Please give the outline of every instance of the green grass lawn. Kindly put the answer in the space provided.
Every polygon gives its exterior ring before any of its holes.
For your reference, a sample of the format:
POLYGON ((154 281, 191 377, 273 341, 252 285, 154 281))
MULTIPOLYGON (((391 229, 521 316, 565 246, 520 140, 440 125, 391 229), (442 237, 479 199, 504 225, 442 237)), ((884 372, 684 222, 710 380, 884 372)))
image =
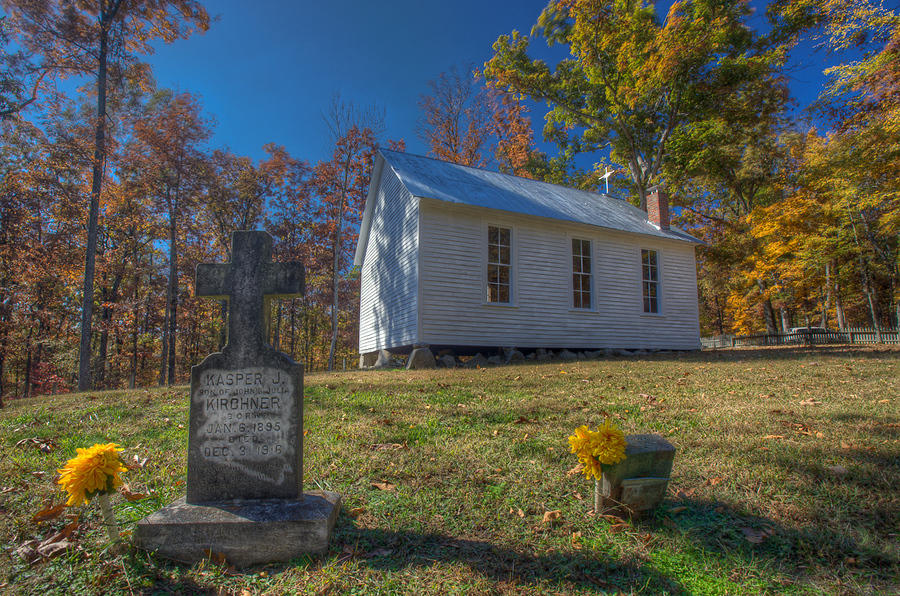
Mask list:
POLYGON ((57 470, 79 447, 112 440, 126 447, 125 458, 148 461, 125 476, 131 491, 150 495, 133 503, 114 495, 115 513, 128 534, 139 519, 185 493, 188 388, 101 392, 13 401, 0 411, 0 593, 309 593, 448 594, 636 592, 649 594, 844 593, 899 593, 900 573, 900 350, 858 348, 814 351, 757 349, 466 370, 406 371, 358 371, 306 377, 304 487, 338 491, 345 499, 328 554, 240 571, 209 561, 187 568, 130 548, 118 556, 107 550, 96 503, 67 513, 81 515, 68 552, 51 560, 26 564, 13 553, 23 542, 48 538, 74 520, 64 516, 38 524, 31 516, 63 495, 52 483, 57 470), (577 425, 601 423, 608 415, 627 433, 657 432, 678 447, 668 499, 651 516, 627 524, 591 514, 591 482, 566 473, 577 463, 565 440, 577 425), (545 524, 544 512, 559 510, 559 519, 545 524))

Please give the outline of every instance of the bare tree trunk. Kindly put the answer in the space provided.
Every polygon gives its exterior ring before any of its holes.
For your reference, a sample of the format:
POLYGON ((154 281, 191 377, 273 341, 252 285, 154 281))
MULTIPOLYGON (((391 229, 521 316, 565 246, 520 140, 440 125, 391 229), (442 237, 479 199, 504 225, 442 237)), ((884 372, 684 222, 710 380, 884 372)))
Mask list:
POLYGON ((839 284, 835 283, 835 306, 838 325, 841 331, 845 331, 848 327, 842 301, 840 288, 839 284))
POLYGON ((162 341, 162 350, 160 363, 159 378, 158 382, 159 386, 165 385, 166 377, 166 369, 168 360, 169 338, 168 340, 169 331, 169 327, 168 323, 169 319, 169 307, 168 296, 164 310, 163 336, 162 341))
POLYGON ((780 312, 782 331, 783 334, 787 334, 792 327, 790 313, 788 309, 785 305, 781 305, 779 309, 780 312))
POLYGON ((873 292, 871 286, 866 264, 861 255, 860 256, 860 265, 863 289, 867 300, 872 324, 876 334, 876 343, 882 343, 882 338, 875 304, 872 296, 873 292))
POLYGON ((3 396, 6 388, 5 381, 5 368, 7 352, 7 344, 6 311, 2 295, 0 295, 0 308, 3 308, 2 315, 0 315, 0 333, 3 333, 0 337, 0 409, 4 408, 3 396))
MULTIPOLYGON (((774 309, 770 298, 766 298, 763 302, 763 309, 764 319, 767 330, 767 334, 772 335, 777 335, 777 328, 775 318, 774 309)), ((760 280, 756 280, 761 294, 765 295, 765 288, 763 282, 760 280)))
POLYGON ((282 301, 278 299, 276 306, 276 312, 275 323, 273 333, 273 340, 272 344, 275 350, 280 351, 280 331, 282 320, 282 301))
POLYGON ((864 256, 862 246, 860 242, 855 221, 852 212, 848 210, 848 215, 850 215, 851 224, 853 229, 855 242, 858 250, 858 262, 859 264, 863 290, 866 296, 869 308, 872 324, 875 330, 877 343, 882 343, 882 338, 874 302, 872 296, 872 289, 870 283, 867 266, 867 260, 864 256))
POLYGON ((296 360, 295 347, 296 347, 295 340, 295 321, 296 317, 295 315, 296 307, 295 300, 291 298, 290 305, 290 329, 289 338, 290 354, 292 359, 296 360))
POLYGON ((331 320, 332 330, 331 341, 328 359, 328 371, 331 372, 334 368, 334 358, 336 349, 338 330, 339 286, 339 277, 344 206, 345 196, 343 187, 341 190, 342 195, 339 203, 333 249, 332 289, 333 293, 331 320))
POLYGON ((106 382, 106 367, 109 335, 108 328, 111 318, 110 308, 103 306, 101 313, 101 329, 98 354, 94 369, 95 376, 94 383, 95 387, 99 389, 103 389, 106 382))
POLYGON ((31 357, 32 348, 29 341, 25 346, 26 352, 26 357, 24 369, 24 376, 23 397, 27 398, 31 396, 31 380, 32 376, 31 372, 32 364, 32 355, 31 357))
POLYGON ((105 157, 106 101, 108 30, 107 14, 101 10, 100 37, 100 45, 98 59, 97 98, 97 115, 93 166, 92 173, 92 186, 87 227, 87 239, 85 253, 85 265, 82 296, 81 333, 79 349, 78 391, 88 391, 91 387, 91 370, 90 365, 95 265, 98 230, 98 216, 105 157))
POLYGON ((220 308, 221 326, 219 336, 218 349, 221 353, 228 340, 227 333, 228 302, 227 299, 220 301, 220 308))
MULTIPOLYGON (((130 369, 128 386, 131 390, 136 387, 137 367, 138 359, 137 355, 138 347, 139 323, 139 279, 135 279, 133 295, 132 315, 133 319, 132 324, 130 369)), ((137 261, 134 262, 137 266, 137 261)))
POLYGON ((828 319, 828 312, 830 309, 833 297, 833 292, 832 271, 831 262, 827 262, 825 268, 825 297, 822 312, 820 326, 827 329, 828 319))
POLYGON ((717 328, 719 336, 724 334, 724 314, 720 298, 717 293, 714 297, 715 310, 717 328))
POLYGON ((175 220, 176 214, 174 209, 170 209, 169 218, 169 274, 167 288, 167 301, 169 306, 168 335, 169 340, 167 366, 167 374, 166 385, 173 385, 175 381, 176 340, 177 328, 177 267, 176 224, 175 220))

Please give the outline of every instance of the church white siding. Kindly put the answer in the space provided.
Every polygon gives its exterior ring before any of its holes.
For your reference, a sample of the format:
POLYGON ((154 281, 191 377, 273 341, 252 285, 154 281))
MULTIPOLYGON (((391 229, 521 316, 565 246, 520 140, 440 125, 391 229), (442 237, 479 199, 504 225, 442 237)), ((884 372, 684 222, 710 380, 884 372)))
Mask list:
POLYGON ((386 165, 381 173, 376 193, 368 198, 371 203, 371 225, 368 234, 360 273, 361 277, 359 353, 368 353, 381 348, 411 345, 416 341, 417 329, 418 260, 418 230, 417 199, 402 185, 390 167, 386 165))
POLYGON ((694 247, 691 243, 482 208, 420 198, 419 205, 420 294, 419 343, 439 345, 502 346, 560 348, 700 349, 694 247), (491 224, 512 229, 512 306, 489 304, 485 299, 487 228, 491 224), (593 309, 586 311, 572 309, 572 238, 591 240, 593 309), (658 315, 643 314, 641 275, 641 249, 656 250, 659 256, 661 311, 658 315))

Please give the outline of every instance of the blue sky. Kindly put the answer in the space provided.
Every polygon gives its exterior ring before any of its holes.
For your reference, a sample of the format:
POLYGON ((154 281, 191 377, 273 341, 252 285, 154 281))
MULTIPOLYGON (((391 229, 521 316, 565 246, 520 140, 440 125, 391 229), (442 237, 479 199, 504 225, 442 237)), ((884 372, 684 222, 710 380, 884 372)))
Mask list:
MULTIPOLYGON (((160 86, 199 94, 208 114, 218 121, 213 144, 257 159, 264 156, 262 146, 270 141, 285 146, 293 156, 311 161, 328 157, 330 141, 322 116, 335 92, 360 106, 376 104, 386 111, 387 138, 404 138, 409 152, 424 154, 428 150, 415 134, 419 95, 428 91, 427 82, 453 66, 480 65, 491 56, 491 46, 498 36, 516 29, 528 33, 547 0, 458 0, 450 3, 425 0, 391 0, 384 2, 341 0, 322 2, 263 0, 217 0, 205 3, 212 14, 219 16, 208 32, 170 45, 158 44, 156 53, 148 57, 160 86)), ((792 89, 803 107, 811 101, 822 87, 822 54, 804 53, 790 73, 792 89)), ((534 106, 532 117, 538 136, 543 123, 544 107, 534 106)))
POLYGON ((377 104, 386 110, 387 138, 405 138, 409 151, 423 153, 428 150, 415 136, 419 94, 427 92, 427 82, 454 65, 481 64, 490 56, 491 46, 498 36, 515 28, 528 31, 545 4, 544 0, 427 2, 408 0, 384 2, 337 0, 329 2, 278 2, 274 0, 219 0, 206 6, 219 17, 206 34, 160 47, 149 58, 159 85, 199 94, 207 111, 218 120, 215 143, 257 158, 263 156, 261 146, 269 141, 284 145, 295 156, 313 161, 328 155, 330 141, 322 116, 335 92, 360 106, 377 104))

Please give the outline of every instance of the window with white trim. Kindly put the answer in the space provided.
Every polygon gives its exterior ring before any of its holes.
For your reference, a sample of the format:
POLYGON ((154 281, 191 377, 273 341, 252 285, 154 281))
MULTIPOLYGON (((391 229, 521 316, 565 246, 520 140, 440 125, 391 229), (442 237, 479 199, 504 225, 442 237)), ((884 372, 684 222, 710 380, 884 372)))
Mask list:
POLYGON ((487 267, 486 300, 490 303, 511 303, 511 229, 497 226, 488 226, 488 254, 487 267))
POLYGON ((572 275, 573 307, 577 309, 592 309, 592 293, 591 240, 573 239, 571 240, 572 248, 572 275))
POLYGON ((643 313, 660 313, 659 284, 658 252, 654 250, 641 249, 642 272, 643 304, 643 313))

